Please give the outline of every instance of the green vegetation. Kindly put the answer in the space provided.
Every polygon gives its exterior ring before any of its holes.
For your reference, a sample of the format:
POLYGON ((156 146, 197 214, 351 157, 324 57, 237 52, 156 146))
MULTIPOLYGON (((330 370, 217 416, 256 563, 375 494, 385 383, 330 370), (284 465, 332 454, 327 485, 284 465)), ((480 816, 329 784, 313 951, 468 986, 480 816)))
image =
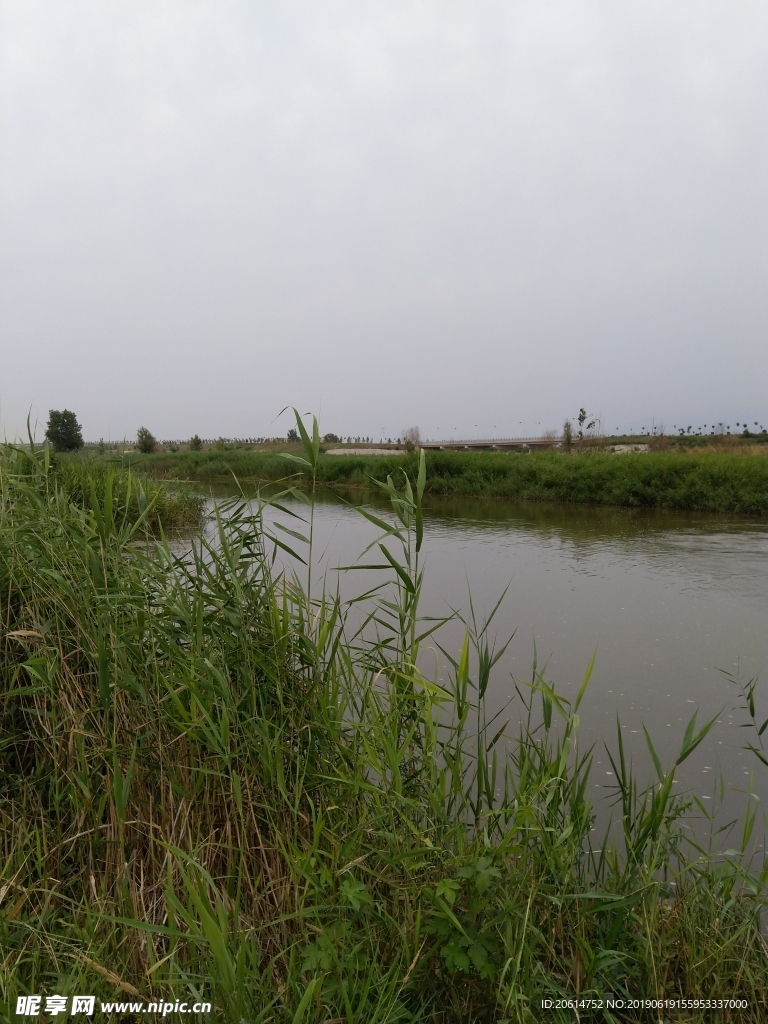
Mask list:
POLYGON ((571 453, 573 446, 573 429, 570 419, 565 419, 563 427, 563 443, 566 453, 571 453))
MULTIPOLYGON (((752 433, 747 431, 737 435, 731 434, 719 435, 685 434, 681 433, 656 439, 655 443, 679 451, 713 451, 729 453, 766 453, 766 446, 768 442, 768 432, 763 430, 759 433, 752 433)), ((654 443, 654 438, 646 436, 644 441, 654 443)))
POLYGON ((84 443, 80 426, 74 413, 66 410, 50 410, 45 437, 55 450, 60 452, 77 450, 83 447, 84 443))
POLYGON ((92 458, 60 457, 43 449, 33 452, 29 449, 8 445, 0 447, 0 460, 5 474, 19 486, 31 474, 37 485, 44 479, 49 500, 56 506, 84 516, 107 516, 122 529, 135 531, 137 524, 154 534, 196 530, 202 523, 205 503, 202 495, 183 485, 169 485, 113 463, 92 458), (44 477, 38 476, 44 469, 44 477))
MULTIPOLYGON (((282 1024, 360 1024, 573 1021, 572 1010, 540 1010, 548 997, 745 998, 749 1009, 723 1012, 718 1021, 763 1021, 768 1007, 768 963, 760 929, 768 870, 749 858, 758 807, 752 798, 734 848, 713 859, 684 839, 689 801, 673 789, 675 772, 713 725, 690 722, 674 764, 663 768, 648 741, 657 778, 644 789, 623 754, 620 727, 613 757, 620 819, 615 840, 593 833, 591 753, 578 747, 579 707, 590 674, 573 702, 559 696, 535 666, 507 737, 484 714, 484 699, 497 658, 487 625, 467 620, 465 641, 443 686, 422 673, 426 643, 439 624, 419 618, 426 460, 414 461, 415 477, 384 485, 393 510, 388 521, 362 511, 383 533, 375 556, 384 586, 366 597, 367 618, 312 581, 313 489, 324 465, 316 426, 311 438, 296 417, 304 451, 291 462, 308 480, 307 517, 270 538, 253 506, 236 499, 220 511, 216 536, 179 555, 144 531, 142 519, 119 515, 96 474, 81 503, 72 503, 42 452, 5 449, 0 457, 0 591, 3 595, 2 698, 0 705, 0 1000, 9 1018, 19 994, 91 992, 103 998, 210 998, 218 1020, 282 1024), (274 546, 290 547, 307 562, 306 579, 275 575, 274 546)), ((656 1020, 656 1012, 597 1013, 581 1008, 580 1021, 656 1020)), ((666 1020, 714 1020, 709 1012, 667 1010, 666 1020)), ((755 724, 752 684, 745 691, 746 720, 755 724)), ((92 461, 76 470, 91 480, 92 461)), ((752 744, 767 764, 760 736, 752 744)))
POLYGON ((90 513, 106 508, 108 515, 110 504, 115 521, 133 525, 142 517, 148 529, 156 534, 162 530, 168 533, 194 530, 200 527, 204 512, 203 496, 184 486, 173 487, 127 470, 105 465, 90 466, 84 463, 62 460, 54 465, 52 478, 61 490, 64 499, 90 513))
MULTIPOLYGON (((469 495, 618 506, 680 509, 759 515, 768 511, 768 459, 761 455, 663 452, 632 454, 584 453, 572 456, 550 451, 522 454, 479 452, 430 451, 426 453, 428 474, 427 493, 437 495, 469 495)), ((279 454, 251 451, 209 452, 158 453, 140 464, 148 472, 157 476, 202 481, 214 480, 271 481, 282 479, 292 470, 279 454)), ((418 455, 319 457, 316 478, 327 486, 371 487, 402 467, 413 473, 418 455)))
POLYGON ((580 442, 584 441, 586 437, 590 436, 590 432, 595 428, 597 420, 594 418, 587 424, 588 415, 586 411, 582 406, 577 419, 579 425, 577 435, 580 442))
POLYGON ((157 443, 156 439, 147 427, 142 426, 138 428, 136 444, 138 450, 144 454, 150 454, 155 450, 157 443))
POLYGON ((520 455, 438 452, 429 457, 432 492, 441 494, 464 493, 605 505, 680 509, 755 514, 768 511, 768 460, 747 456, 707 455, 680 455, 658 452, 618 455, 593 452, 571 457, 552 452, 520 455))

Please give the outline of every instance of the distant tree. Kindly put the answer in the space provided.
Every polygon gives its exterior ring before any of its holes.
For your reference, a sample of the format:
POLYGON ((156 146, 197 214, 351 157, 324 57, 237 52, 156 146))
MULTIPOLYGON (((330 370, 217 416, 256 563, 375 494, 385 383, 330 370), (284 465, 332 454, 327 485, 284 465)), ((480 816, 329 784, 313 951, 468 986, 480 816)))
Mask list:
POLYGON ((56 451, 73 451, 82 448, 84 444, 80 426, 74 413, 66 410, 50 410, 45 437, 56 451))
POLYGON ((153 452, 157 443, 156 439, 150 431, 146 427, 142 426, 137 430, 137 439, 136 443, 139 451, 145 454, 149 454, 153 452))
POLYGON ((340 443, 340 437, 334 433, 326 433, 323 437, 323 443, 340 443))
POLYGON ((98 450, 99 454, 103 455, 106 450, 106 446, 103 437, 99 439, 98 446, 98 450))
POLYGON ((573 445, 573 428, 570 420, 566 419, 563 426, 563 443, 566 451, 570 452, 573 445))
POLYGON ((412 426, 402 432, 402 441, 408 451, 412 451, 420 445, 421 441, 420 430, 418 426, 412 426))
POLYGON ((578 432, 578 437, 580 441, 583 441, 586 432, 594 428, 596 423, 595 418, 585 425, 588 415, 585 409, 581 408, 579 413, 578 420, 579 427, 578 432))
POLYGON ((299 434, 296 428, 290 428, 287 433, 287 442, 298 442, 300 439, 299 434))
POLYGON ((199 435, 195 434, 189 441, 189 449, 193 451, 202 451, 203 443, 199 435))

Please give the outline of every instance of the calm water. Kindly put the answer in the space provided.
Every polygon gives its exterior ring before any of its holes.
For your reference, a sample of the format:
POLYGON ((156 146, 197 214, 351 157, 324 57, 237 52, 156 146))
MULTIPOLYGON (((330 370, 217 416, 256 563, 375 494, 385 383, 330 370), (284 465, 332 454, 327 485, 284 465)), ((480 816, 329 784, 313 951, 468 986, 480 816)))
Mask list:
MULTIPOLYGON (((469 592, 479 619, 490 611, 505 588, 509 589, 492 629, 501 643, 514 632, 514 638, 497 668, 489 697, 492 710, 502 707, 514 694, 514 680, 530 680, 535 647, 540 668, 546 662, 546 679, 567 696, 576 692, 593 652, 597 651, 595 668, 581 712, 581 738, 597 742, 595 785, 612 783, 602 741, 615 747, 617 713, 625 740, 646 774, 648 761, 641 729, 645 723, 664 762, 674 756, 690 716, 698 708, 700 722, 721 712, 717 726, 678 775, 703 799, 714 799, 717 773, 721 767, 732 789, 729 806, 744 799, 732 791, 746 786, 753 771, 755 789, 768 797, 768 769, 740 748, 756 736, 739 725, 748 719, 739 706, 737 687, 722 673, 739 673, 745 679, 762 674, 768 662, 768 527, 765 523, 714 516, 461 499, 432 499, 425 522, 426 581, 422 610, 427 615, 447 614, 452 608, 469 612, 469 592)), ((327 493, 318 502, 315 523, 318 557, 334 586, 338 577, 347 597, 370 587, 372 574, 361 572, 337 576, 334 567, 351 563, 377 533, 356 511, 327 493)), ((461 644, 462 628, 453 622, 441 634, 443 646, 455 649, 461 644)), ((757 703, 768 717, 767 679, 757 703)), ((268 517, 295 526, 285 515, 270 512, 268 517)), ((517 715, 513 700, 508 717, 517 715)))

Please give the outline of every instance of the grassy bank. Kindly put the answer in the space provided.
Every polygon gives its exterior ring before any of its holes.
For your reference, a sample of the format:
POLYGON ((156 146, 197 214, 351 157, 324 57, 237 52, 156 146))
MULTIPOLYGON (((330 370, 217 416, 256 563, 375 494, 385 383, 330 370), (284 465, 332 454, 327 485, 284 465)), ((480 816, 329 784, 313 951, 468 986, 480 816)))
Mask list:
MULTIPOLYGON (((765 456, 655 452, 634 455, 588 454, 569 456, 554 451, 529 454, 443 451, 427 453, 427 493, 438 495, 467 495, 618 506, 681 509, 759 515, 768 512, 768 460, 765 456)), ((291 464, 277 454, 244 451, 220 452, 196 452, 162 453, 146 457, 140 465, 153 475, 201 481, 276 481, 292 471, 291 464)), ((402 466, 413 472, 417 455, 385 457, 319 456, 317 479, 330 487, 371 486, 371 480, 383 481, 402 466)))
MULTIPOLYGON (((433 624, 420 620, 423 473, 390 496, 399 524, 377 556, 388 590, 368 598, 373 632, 352 632, 347 607, 335 597, 311 598, 312 579, 275 579, 271 558, 274 542, 289 543, 311 564, 312 504, 308 495, 307 521, 271 540, 248 504, 232 503, 218 522, 218 537, 180 558, 161 540, 136 545, 136 524, 105 512, 85 514, 53 485, 42 454, 9 457, 0 457, 0 587, 3 621, 0 715, 0 1013, 12 1018, 17 996, 29 993, 96 993, 100 999, 210 999, 220 1021, 358 1024, 573 1021, 572 1009, 541 1009, 542 998, 744 998, 748 1009, 665 1009, 665 1020, 763 1021, 768 1010, 768 961, 760 930, 767 872, 750 858, 756 803, 737 834, 715 839, 735 848, 712 860, 684 840, 688 801, 673 791, 674 772, 710 727, 691 722, 676 758, 644 788, 618 747, 613 751, 619 824, 615 842, 593 833, 591 754, 578 746, 580 695, 569 704, 535 671, 520 698, 534 707, 504 742, 482 711, 496 656, 485 627, 469 623, 449 681, 439 685, 416 668, 433 624)), ((579 1020, 659 1020, 658 1010, 597 1010, 584 1003, 579 1020)), ((298 469, 315 479, 324 463, 310 440, 298 469)))

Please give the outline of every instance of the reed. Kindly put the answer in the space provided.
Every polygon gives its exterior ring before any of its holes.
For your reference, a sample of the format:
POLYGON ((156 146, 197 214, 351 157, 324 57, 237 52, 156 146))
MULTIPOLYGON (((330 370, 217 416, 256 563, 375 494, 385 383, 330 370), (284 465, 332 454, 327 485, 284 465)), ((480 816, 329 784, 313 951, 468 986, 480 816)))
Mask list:
MULTIPOLYGON (((619 745, 614 751, 618 829, 595 844, 589 782, 592 752, 579 747, 579 707, 590 675, 572 703, 559 695, 535 665, 510 729, 485 715, 484 700, 499 654, 486 623, 467 617, 464 645, 450 656, 450 679, 440 685, 422 669, 439 624, 420 617, 422 506, 429 476, 423 455, 411 475, 382 481, 392 514, 363 513, 382 533, 364 559, 378 567, 382 587, 351 603, 310 575, 312 502, 322 463, 318 433, 296 419, 304 448, 288 469, 304 474, 306 516, 269 535, 261 513, 268 499, 233 499, 217 507, 214 535, 179 551, 150 531, 146 509, 124 516, 95 481, 89 501, 73 502, 42 452, 5 449, 0 456, 0 583, 3 623, 0 722, 0 1007, 10 1019, 18 994, 93 992, 103 999, 204 998, 214 1003, 212 1019, 286 1024, 574 1020, 572 1009, 541 1010, 543 998, 744 998, 749 1008, 722 1011, 719 1021, 763 1021, 768 1009, 768 960, 760 931, 768 872, 751 853, 760 824, 753 798, 735 848, 715 858, 685 837, 690 801, 672 791, 674 771, 713 725, 690 722, 674 765, 661 766, 648 740, 657 778, 642 786, 619 745), (278 572, 274 556, 288 548, 307 571, 278 572)), ((659 1011, 600 1012, 581 1008, 579 1020, 657 1020, 659 1011)), ((708 1011, 666 1009, 664 1020, 711 1020, 708 1011)), ((746 689, 745 714, 754 721, 754 691, 746 689)), ((759 735, 752 746, 765 759, 759 735)))
POLYGON ((59 502, 69 503, 85 512, 98 512, 101 507, 118 523, 134 523, 140 519, 156 534, 162 530, 173 532, 187 531, 199 528, 204 515, 205 499, 201 494, 183 484, 170 485, 150 478, 144 473, 116 460, 62 456, 42 448, 38 462, 30 461, 30 449, 8 445, 4 447, 4 464, 11 477, 22 478, 30 472, 35 479, 41 465, 46 470, 46 488, 57 491, 59 502))

